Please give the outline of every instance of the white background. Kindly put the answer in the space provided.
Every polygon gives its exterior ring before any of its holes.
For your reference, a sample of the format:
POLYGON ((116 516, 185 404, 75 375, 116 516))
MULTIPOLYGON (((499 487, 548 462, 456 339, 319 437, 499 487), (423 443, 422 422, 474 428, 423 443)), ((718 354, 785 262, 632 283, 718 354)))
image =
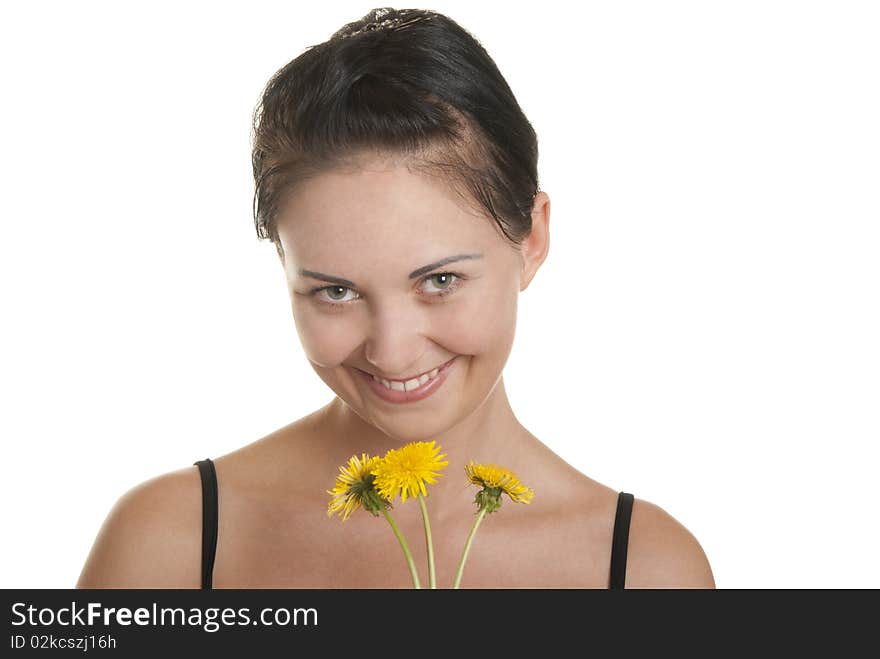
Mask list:
MULTIPOLYGON (((880 193, 880 11, 872 2, 550 2, 495 5, 470 1, 420 4, 447 14, 477 36, 496 61, 538 134, 540 184, 552 201, 550 256, 520 300, 517 338, 504 375, 514 411, 526 427, 586 475, 663 507, 694 533, 708 554, 719 588, 880 587, 877 474, 880 388, 880 193)), ((375 6, 362 2, 19 3, 0 19, 0 186, 0 284, 2 291, 0 406, 2 532, 0 587, 73 587, 106 512, 120 495, 143 480, 238 448, 320 407, 333 397, 302 355, 274 246, 257 240, 251 216, 250 119, 263 85, 279 67, 375 6)))

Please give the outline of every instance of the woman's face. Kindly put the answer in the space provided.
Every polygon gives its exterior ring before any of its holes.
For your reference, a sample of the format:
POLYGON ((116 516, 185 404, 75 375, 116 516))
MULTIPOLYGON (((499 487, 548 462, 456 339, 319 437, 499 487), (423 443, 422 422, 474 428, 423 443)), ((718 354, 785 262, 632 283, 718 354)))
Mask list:
POLYGON ((470 209, 438 180, 409 171, 404 164, 375 159, 356 169, 337 169, 306 181, 291 196, 278 223, 295 323, 306 355, 319 377, 365 421, 403 442, 438 435, 474 411, 489 397, 500 378, 514 339, 518 293, 524 285, 522 254, 502 238, 491 221, 470 209), (391 380, 408 380, 439 367, 454 360, 442 383, 427 397, 404 403, 390 402, 375 392, 363 372, 391 380), (452 257, 456 260, 425 268, 452 257))

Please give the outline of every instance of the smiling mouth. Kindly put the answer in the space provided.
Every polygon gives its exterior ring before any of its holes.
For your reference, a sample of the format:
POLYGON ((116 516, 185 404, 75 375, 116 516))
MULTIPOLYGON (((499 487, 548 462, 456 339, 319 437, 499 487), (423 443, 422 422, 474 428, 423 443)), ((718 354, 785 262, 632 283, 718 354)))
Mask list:
POLYGON ((375 379, 380 382, 389 384, 406 385, 408 384, 407 389, 419 386, 436 377, 439 371, 450 364, 457 356, 444 363, 428 371, 402 379, 396 379, 388 378, 370 373, 361 369, 357 369, 366 375, 375 379), (421 383, 417 386, 416 382, 421 383))
POLYGON ((454 368, 458 355, 444 364, 415 378, 404 381, 397 380, 393 381, 384 380, 355 367, 350 367, 359 377, 364 379, 368 387, 379 399, 392 404, 414 403, 433 396, 443 385, 454 368))

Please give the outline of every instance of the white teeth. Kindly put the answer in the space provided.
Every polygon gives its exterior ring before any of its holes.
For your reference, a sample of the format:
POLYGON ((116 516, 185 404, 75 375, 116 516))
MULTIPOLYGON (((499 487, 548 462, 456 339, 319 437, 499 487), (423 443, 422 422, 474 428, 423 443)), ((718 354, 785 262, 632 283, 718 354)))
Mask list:
POLYGON ((398 391, 411 391, 423 385, 427 382, 435 377, 439 371, 439 368, 435 368, 429 374, 424 374, 418 378, 414 378, 404 382, 384 380, 372 374, 373 380, 382 384, 387 388, 398 391))

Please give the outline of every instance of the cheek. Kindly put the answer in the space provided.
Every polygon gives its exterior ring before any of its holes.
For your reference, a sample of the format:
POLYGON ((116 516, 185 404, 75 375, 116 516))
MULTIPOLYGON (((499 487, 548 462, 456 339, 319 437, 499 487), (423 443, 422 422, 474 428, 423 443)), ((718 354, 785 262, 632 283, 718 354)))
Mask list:
POLYGON ((353 321, 350 314, 343 312, 336 314, 322 312, 307 300, 300 300, 297 295, 292 302, 294 320, 303 349, 307 358, 316 365, 327 368, 335 367, 349 357, 363 340, 359 323, 353 321))
POLYGON ((449 315, 443 314, 438 318, 436 339, 452 352, 474 356, 498 354, 506 355, 512 346, 515 330, 517 307, 517 297, 516 292, 505 291, 495 294, 485 294, 470 297, 461 304, 450 305, 449 315))

